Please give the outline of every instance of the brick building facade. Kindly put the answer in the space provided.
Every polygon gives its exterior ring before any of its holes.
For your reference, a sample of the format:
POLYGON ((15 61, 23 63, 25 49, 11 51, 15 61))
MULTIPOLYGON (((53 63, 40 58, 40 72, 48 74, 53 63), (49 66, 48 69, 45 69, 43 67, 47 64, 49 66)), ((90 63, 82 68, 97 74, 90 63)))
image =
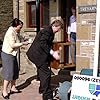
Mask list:
MULTIPOLYGON (((93 8, 95 9, 96 4, 96 0, 76 0, 77 25, 77 43, 76 58, 77 56, 76 70, 79 71, 83 68, 93 68, 93 63, 94 63, 93 59, 94 55, 93 53, 95 37, 96 21, 96 12, 94 11, 88 11, 88 13, 86 8, 93 8), (83 10, 83 11, 80 10, 84 9, 83 10)), ((22 32, 20 33, 29 38, 34 38, 36 34, 36 28, 32 27, 28 27, 30 26, 30 20, 29 20, 31 17, 29 12, 28 12, 30 7, 33 7, 32 11, 34 11, 34 2, 36 0, 19 0, 19 18, 24 22, 24 26, 22 32), (32 6, 29 5, 33 4, 32 6)), ((44 18, 47 22, 46 18, 47 16, 48 22, 49 23, 43 22, 40 23, 45 24, 43 23, 47 24, 50 23, 52 17, 61 16, 62 16, 62 11, 65 9, 62 9, 63 5, 61 7, 61 4, 62 0, 50 0, 48 4, 48 2, 44 3, 45 7, 41 6, 43 7, 40 9, 44 9, 45 12, 47 12, 48 13, 43 13, 45 16, 46 17, 41 17, 42 19, 40 21, 44 18), (48 12, 49 10, 49 14, 48 12)), ((10 9, 9 12, 5 12, 6 10, 4 12, 6 15, 10 15, 7 18, 7 20, 11 20, 12 18, 12 13, 14 18, 18 16, 18 10, 17 8, 18 4, 17 0, 13 0, 13 13, 12 10, 12 3, 11 0, 4 0, 8 2, 6 3, 9 4, 9 8, 7 9, 10 9), (11 2, 11 3, 7 3, 10 2, 11 2)), ((24 65, 28 64, 26 65, 31 64, 27 59, 25 52, 26 52, 28 48, 21 48, 21 66, 26 66, 24 65)), ((4 20, 4 17, 1 17, 2 13, 3 14, 3 10, 0 10, 0 19, 1 20, 3 19, 3 21, 1 21, 0 22, 0 27, 3 27, 1 28, 0 29, 0 33, 7 29, 4 29, 4 25, 6 20, 4 20), (3 22, 4 24, 2 24, 3 22)), ((63 41, 64 35, 62 36, 63 31, 61 34, 56 36, 55 41, 63 41)), ((68 5, 71 1, 69 0, 66 0, 67 6, 69 7, 72 5, 68 5)), ((3 3, 3 0, 1 0, 0 3, 3 3)), ((3 8, 1 5, 0 8, 4 9, 3 8)), ((31 23, 34 23, 34 19, 32 20, 33 22, 31 23)), ((5 26, 7 27, 8 25, 6 24, 5 26)), ((9 22, 10 21, 6 22, 9 23, 9 22)), ((34 13, 33 16, 34 18, 34 13)), ((45 1, 47 0, 43 0, 45 1)), ((71 0, 73 1, 75 0, 71 0)), ((68 20, 67 18, 66 20, 68 20)), ((8 5, 7 6, 8 8, 8 5)))

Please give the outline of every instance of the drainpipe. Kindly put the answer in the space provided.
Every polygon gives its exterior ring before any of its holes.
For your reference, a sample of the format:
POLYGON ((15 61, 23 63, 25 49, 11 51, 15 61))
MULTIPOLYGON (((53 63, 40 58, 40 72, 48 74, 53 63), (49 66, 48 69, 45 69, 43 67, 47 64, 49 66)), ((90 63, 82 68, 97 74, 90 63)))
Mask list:
POLYGON ((59 0, 57 0, 57 11, 56 9, 57 13, 57 16, 59 16, 59 0))
MULTIPOLYGON (((19 20, 19 0, 17 0, 17 17, 19 20)), ((19 48, 18 57, 18 61, 19 71, 20 69, 20 50, 19 48)))
POLYGON ((19 20, 19 0, 17 0, 17 17, 19 20))
POLYGON ((40 0, 36 0, 36 22, 37 34, 40 30, 40 0))

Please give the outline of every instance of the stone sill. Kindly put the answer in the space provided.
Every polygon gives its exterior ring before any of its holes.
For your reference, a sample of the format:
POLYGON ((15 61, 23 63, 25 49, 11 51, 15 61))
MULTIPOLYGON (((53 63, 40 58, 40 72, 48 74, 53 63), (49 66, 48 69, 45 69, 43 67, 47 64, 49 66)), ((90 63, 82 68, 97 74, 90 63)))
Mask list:
POLYGON ((36 28, 24 28, 24 32, 36 32, 36 28))

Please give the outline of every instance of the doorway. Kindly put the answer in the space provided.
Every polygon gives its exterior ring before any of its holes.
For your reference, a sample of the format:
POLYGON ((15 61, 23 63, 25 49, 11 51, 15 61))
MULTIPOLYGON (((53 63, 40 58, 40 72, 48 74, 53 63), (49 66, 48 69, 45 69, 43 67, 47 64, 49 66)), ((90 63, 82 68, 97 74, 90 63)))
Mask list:
MULTIPOLYGON (((76 0, 67 0, 66 3, 66 23, 63 25, 65 25, 65 29, 64 34, 65 32, 64 36, 65 38, 64 39, 65 43, 67 40, 69 43, 70 39, 70 35, 71 35, 69 31, 70 23, 70 18, 72 15, 72 10, 71 12, 72 6, 75 10, 76 8, 76 0)), ((76 69, 76 65, 74 64, 73 63, 72 59, 70 59, 74 57, 71 57, 71 53, 72 55, 71 50, 73 49, 69 48, 73 46, 71 45, 69 46, 65 46, 64 51, 65 54, 64 59, 64 63, 65 67, 69 68, 69 67, 74 69, 76 69), (67 67, 67 66, 68 66, 68 67, 67 67)), ((76 32, 75 31, 75 33, 76 33, 76 32)), ((73 55, 74 55, 74 54, 73 53, 73 55)))
MULTIPOLYGON (((69 19, 72 14, 71 12, 71 8, 73 5, 76 9, 76 0, 59 0, 59 7, 58 5, 59 9, 58 7, 59 11, 59 17, 60 15, 64 22, 64 27, 63 38, 64 36, 63 43, 69 42, 68 41, 68 33, 67 32, 69 24, 69 19)), ((69 56, 70 58, 69 51, 69 45, 65 45, 64 47, 64 51, 63 54, 64 52, 63 62, 59 62, 54 60, 52 63, 53 68, 56 68, 57 69, 60 63, 61 65, 62 63, 63 67, 70 69, 70 67, 72 71, 74 69, 75 71, 76 67, 74 66, 68 66, 70 65, 66 66, 66 63, 69 63, 69 56)), ((59 44, 60 43, 55 43, 54 45, 54 49, 57 49, 59 44)))

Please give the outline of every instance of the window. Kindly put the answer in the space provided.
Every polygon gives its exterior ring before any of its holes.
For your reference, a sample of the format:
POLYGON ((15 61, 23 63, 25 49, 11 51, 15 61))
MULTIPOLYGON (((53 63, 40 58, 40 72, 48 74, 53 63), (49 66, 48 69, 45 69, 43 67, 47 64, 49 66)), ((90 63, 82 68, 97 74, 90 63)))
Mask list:
MULTIPOLYGON (((36 18, 36 1, 31 1, 33 2, 28 2, 27 5, 27 27, 32 28, 32 27, 36 27, 36 20, 39 20, 37 19, 36 18)), ((40 26, 43 27, 47 26, 49 23, 49 1, 47 0, 42 0, 40 3, 40 26)))
POLYGON ((49 23, 49 0, 45 0, 43 3, 43 25, 44 27, 48 25, 49 23))
POLYGON ((31 2, 27 3, 27 10, 28 8, 27 12, 28 10, 27 14, 28 16, 27 17, 28 21, 27 26, 30 27, 35 27, 36 25, 36 3, 34 2, 31 2))

